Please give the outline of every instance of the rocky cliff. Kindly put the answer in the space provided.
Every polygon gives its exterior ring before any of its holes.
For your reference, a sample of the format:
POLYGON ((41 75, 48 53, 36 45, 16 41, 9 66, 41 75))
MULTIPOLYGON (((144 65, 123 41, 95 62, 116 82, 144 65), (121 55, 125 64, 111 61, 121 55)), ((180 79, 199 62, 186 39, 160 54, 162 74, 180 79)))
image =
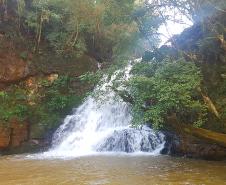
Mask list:
POLYGON ((95 71, 97 68, 97 61, 86 54, 78 57, 68 57, 53 55, 50 49, 44 49, 48 43, 41 44, 39 53, 34 53, 29 44, 29 36, 25 35, 23 37, 19 34, 15 33, 15 26, 9 21, 4 21, 0 23, 0 101, 1 105, 0 110, 0 150, 4 153, 11 153, 24 152, 32 150, 42 149, 50 144, 51 136, 54 130, 61 124, 62 120, 71 110, 74 106, 78 105, 82 98, 90 87, 82 83, 78 77, 83 74, 89 71, 95 71), (57 104, 59 107, 54 109, 57 104))

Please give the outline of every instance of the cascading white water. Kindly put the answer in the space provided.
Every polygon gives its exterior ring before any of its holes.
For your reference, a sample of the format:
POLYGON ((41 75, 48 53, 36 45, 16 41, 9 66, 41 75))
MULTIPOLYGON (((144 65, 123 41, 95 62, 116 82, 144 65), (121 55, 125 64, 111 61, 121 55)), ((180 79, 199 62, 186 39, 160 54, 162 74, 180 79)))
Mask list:
MULTIPOLYGON (((129 153, 140 152, 151 152, 154 154, 158 153, 164 147, 164 138, 163 134, 154 132, 153 130, 147 127, 136 129, 131 127, 131 119, 132 121, 130 106, 118 97, 116 101, 116 94, 107 87, 111 86, 117 75, 121 71, 117 71, 107 83, 106 81, 107 77, 102 81, 102 85, 97 86, 93 93, 98 92, 101 90, 100 101, 90 95, 81 106, 74 110, 73 114, 66 117, 63 123, 53 136, 53 145, 50 151, 44 153, 45 156, 64 157, 71 157, 89 155, 98 152, 125 152, 129 153)), ((129 73, 131 69, 131 64, 123 72, 124 76, 120 80, 127 80, 129 77, 129 73)))

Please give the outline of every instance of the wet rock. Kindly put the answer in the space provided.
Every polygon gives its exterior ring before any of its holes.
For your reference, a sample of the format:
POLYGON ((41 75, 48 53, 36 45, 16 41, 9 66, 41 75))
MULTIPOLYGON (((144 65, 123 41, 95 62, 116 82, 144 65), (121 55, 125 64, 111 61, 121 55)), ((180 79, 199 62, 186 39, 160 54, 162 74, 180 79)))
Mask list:
POLYGON ((8 125, 10 126, 5 126, 0 127, 0 149, 3 150, 9 148, 17 147, 21 146, 22 143, 28 140, 29 132, 29 127, 27 123, 21 123, 16 120, 14 120, 8 125))
POLYGON ((20 146, 23 142, 27 141, 29 136, 29 127, 28 123, 22 123, 22 124, 15 120, 13 122, 12 120, 11 127, 11 132, 10 143, 10 147, 16 147, 20 146))
POLYGON ((7 127, 0 127, 0 149, 4 149, 8 147, 10 143, 10 141, 11 129, 7 127))
POLYGON ((164 135, 160 133, 156 132, 152 131, 154 130, 147 128, 139 129, 127 129, 116 131, 114 133, 104 140, 104 142, 100 143, 97 150, 100 151, 108 151, 121 152, 125 152, 129 153, 142 151, 143 152, 151 152, 158 148, 163 142, 164 144, 164 135))
POLYGON ((171 132, 172 133, 169 132, 165 133, 166 137, 166 141, 165 148, 162 152, 163 154, 167 154, 175 156, 182 156, 192 158, 196 158, 210 160, 222 160, 226 159, 226 148, 213 143, 208 142, 202 139, 186 134, 178 134, 171 132))

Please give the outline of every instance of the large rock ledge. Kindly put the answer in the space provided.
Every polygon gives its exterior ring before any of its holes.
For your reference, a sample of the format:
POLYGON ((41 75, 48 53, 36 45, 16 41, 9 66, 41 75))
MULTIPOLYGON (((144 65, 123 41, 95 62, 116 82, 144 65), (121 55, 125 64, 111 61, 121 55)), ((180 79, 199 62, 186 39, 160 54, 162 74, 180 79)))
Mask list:
POLYGON ((163 153, 167 153, 174 156, 183 156, 193 158, 199 158, 209 160, 226 160, 226 134, 223 134, 204 129, 191 127, 185 124, 177 123, 177 122, 174 118, 170 118, 168 121, 169 127, 170 127, 169 131, 165 132, 167 143, 166 141, 166 146, 164 150, 163 149, 163 153))
POLYGON ((172 132, 166 134, 166 136, 167 140, 165 148, 163 151, 163 154, 168 154, 172 156, 178 156, 183 157, 194 158, 210 160, 225 160, 226 158, 226 148, 220 146, 216 144, 207 142, 203 140, 193 136, 186 134, 182 136, 172 132))

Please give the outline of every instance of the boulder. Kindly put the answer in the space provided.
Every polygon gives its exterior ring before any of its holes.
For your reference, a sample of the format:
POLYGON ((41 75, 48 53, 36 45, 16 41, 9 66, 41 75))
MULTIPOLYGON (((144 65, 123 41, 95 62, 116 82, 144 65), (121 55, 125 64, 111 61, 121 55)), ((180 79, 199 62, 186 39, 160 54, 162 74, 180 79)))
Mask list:
POLYGON ((130 153, 142 151, 143 152, 152 152, 154 151, 164 144, 164 135, 159 132, 156 132, 148 127, 146 126, 142 126, 144 127, 137 129, 133 128, 129 128, 115 131, 110 135, 103 141, 97 145, 97 151, 106 152, 125 152, 130 153))
POLYGON ((164 153, 167 153, 171 155, 182 156, 184 156, 192 158, 198 158, 210 160, 221 160, 226 159, 226 135, 221 133, 213 132, 213 131, 200 128, 196 128, 188 125, 187 124, 179 123, 173 117, 169 119, 168 120, 168 125, 170 129, 169 130, 171 131, 165 132, 166 138, 166 144, 165 148, 164 153))
POLYGON ((222 160, 226 159, 226 148, 223 147, 216 144, 212 143, 206 141, 190 135, 186 134, 181 135, 171 132, 167 132, 166 136, 167 140, 165 147, 165 149, 161 152, 164 154, 168 154, 174 156, 181 156, 191 158, 196 158, 210 160, 222 160))

